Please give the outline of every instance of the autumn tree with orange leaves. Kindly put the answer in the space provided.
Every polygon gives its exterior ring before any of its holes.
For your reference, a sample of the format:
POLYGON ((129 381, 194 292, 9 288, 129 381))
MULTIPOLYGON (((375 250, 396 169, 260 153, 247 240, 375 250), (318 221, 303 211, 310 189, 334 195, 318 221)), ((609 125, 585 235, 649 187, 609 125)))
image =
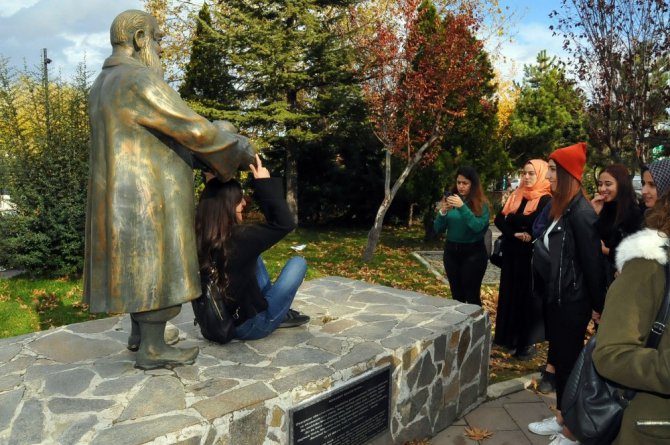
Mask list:
POLYGON ((465 7, 438 13, 432 2, 424 0, 397 0, 373 21, 371 32, 361 33, 360 52, 364 60, 361 72, 364 94, 370 110, 370 118, 377 136, 385 149, 385 186, 384 198, 378 209, 373 226, 369 232, 367 244, 363 257, 365 262, 372 259, 382 229, 384 217, 398 191, 414 168, 420 163, 431 163, 441 148, 439 143, 456 120, 464 117, 467 101, 478 95, 484 82, 483 43, 474 37, 478 22, 473 12, 465 7), (391 156, 406 160, 405 166, 392 185, 391 156))

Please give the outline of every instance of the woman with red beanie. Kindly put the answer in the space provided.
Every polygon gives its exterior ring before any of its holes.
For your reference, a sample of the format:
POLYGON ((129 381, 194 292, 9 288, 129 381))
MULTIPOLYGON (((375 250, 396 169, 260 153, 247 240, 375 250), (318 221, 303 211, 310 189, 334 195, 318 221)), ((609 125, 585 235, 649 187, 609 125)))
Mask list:
MULTIPOLYGON (((557 407, 561 407, 561 399, 570 373, 584 344, 586 329, 591 318, 598 319, 604 303, 605 293, 605 277, 601 262, 601 247, 600 238, 595 228, 597 215, 584 194, 581 183, 586 157, 586 143, 579 143, 568 147, 558 149, 550 154, 548 162, 549 169, 547 175, 553 197, 548 226, 534 245, 533 256, 533 267, 542 280, 546 311, 546 332, 549 343, 548 361, 555 366, 557 407)), ((535 434, 555 436, 549 445, 567 445, 579 443, 568 438, 570 432, 563 429, 562 418, 559 411, 556 416, 529 424, 528 429, 535 434)))

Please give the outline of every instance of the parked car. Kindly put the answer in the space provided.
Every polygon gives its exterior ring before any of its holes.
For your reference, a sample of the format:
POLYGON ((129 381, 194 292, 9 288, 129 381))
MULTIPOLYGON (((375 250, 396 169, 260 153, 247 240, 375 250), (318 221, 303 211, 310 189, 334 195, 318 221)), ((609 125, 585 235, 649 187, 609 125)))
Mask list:
POLYGON ((510 181, 510 188, 511 190, 515 190, 519 187, 520 183, 520 179, 516 178, 510 181))

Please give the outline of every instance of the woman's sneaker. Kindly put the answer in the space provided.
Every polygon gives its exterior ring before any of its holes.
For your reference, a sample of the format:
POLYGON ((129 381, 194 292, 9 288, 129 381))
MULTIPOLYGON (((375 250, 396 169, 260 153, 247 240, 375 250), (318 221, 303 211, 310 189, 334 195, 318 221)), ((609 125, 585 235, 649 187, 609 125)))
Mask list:
POLYGON ((556 387, 555 374, 544 370, 542 373, 542 377, 540 382, 538 386, 538 390, 540 393, 547 394, 555 391, 556 387))
POLYGON ((577 445, 581 442, 571 440, 567 438, 567 437, 560 433, 553 436, 552 435, 551 442, 547 445, 577 445))
POLYGON ((289 328, 299 326, 304 324, 310 321, 310 316, 306 315, 292 309, 289 309, 283 322, 279 326, 279 328, 289 328))
POLYGON ((560 434, 563 430, 563 426, 557 422, 557 418, 558 417, 554 416, 538 422, 533 422, 528 425, 528 430, 535 434, 549 436, 560 434))

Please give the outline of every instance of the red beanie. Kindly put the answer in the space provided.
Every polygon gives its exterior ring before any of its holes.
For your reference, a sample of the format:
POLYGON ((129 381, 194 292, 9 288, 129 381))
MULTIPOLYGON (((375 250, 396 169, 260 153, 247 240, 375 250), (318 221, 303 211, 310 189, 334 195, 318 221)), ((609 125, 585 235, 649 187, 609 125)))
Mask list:
POLYGON ((584 168, 586 161, 586 143, 582 142, 573 145, 555 150, 549 155, 549 159, 553 159, 557 163, 581 183, 584 168))

